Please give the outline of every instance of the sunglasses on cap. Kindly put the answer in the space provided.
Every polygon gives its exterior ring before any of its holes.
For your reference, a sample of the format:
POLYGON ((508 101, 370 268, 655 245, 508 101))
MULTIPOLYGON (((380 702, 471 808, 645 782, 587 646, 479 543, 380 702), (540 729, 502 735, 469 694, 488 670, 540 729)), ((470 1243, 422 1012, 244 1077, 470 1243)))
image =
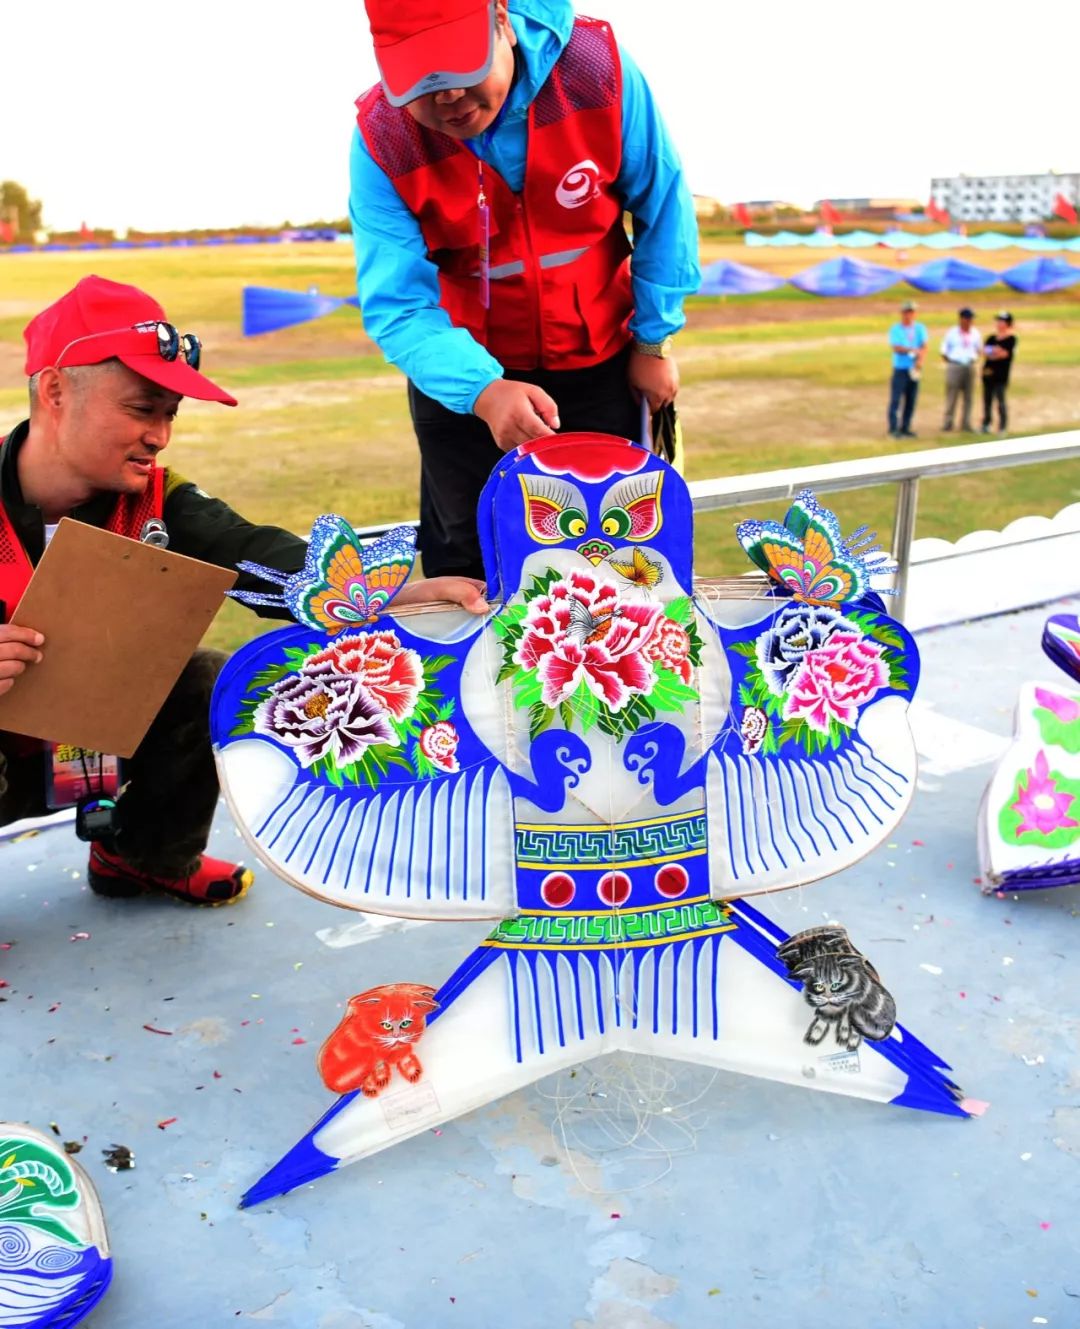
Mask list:
MULTIPOLYGON (((181 334, 173 324, 159 320, 139 323, 130 327, 113 329, 76 338, 65 346, 55 361, 54 368, 60 368, 65 355, 75 346, 85 342, 108 337, 121 337, 127 333, 146 334, 155 334, 157 352, 164 361, 173 362, 182 357, 190 368, 197 371, 200 367, 202 344, 199 336, 189 333, 181 334)), ((126 346, 117 346, 117 352, 124 350, 133 353, 135 348, 126 346)), ((146 353, 140 345, 139 353, 146 353)))

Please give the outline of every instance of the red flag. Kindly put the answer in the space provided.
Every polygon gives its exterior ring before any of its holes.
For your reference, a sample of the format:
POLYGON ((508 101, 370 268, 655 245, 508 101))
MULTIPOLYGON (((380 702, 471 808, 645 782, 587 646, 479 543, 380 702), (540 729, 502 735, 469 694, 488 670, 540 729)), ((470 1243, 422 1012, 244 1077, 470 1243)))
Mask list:
POLYGON ((932 198, 926 206, 926 213, 932 221, 940 225, 950 225, 952 219, 947 209, 940 207, 932 198))
POLYGON ((840 214, 830 201, 824 199, 819 206, 819 214, 821 223, 826 226, 830 227, 840 221, 840 214))
POLYGON ((736 223, 741 226, 748 227, 752 225, 752 219, 748 207, 743 203, 736 203, 733 208, 733 216, 736 223))
POLYGON ((94 234, 92 230, 85 221, 83 221, 80 228, 80 239, 84 241, 92 240, 94 234))
POLYGON ((0 243, 5 243, 9 244, 13 242, 15 238, 15 232, 13 224, 9 221, 4 219, 0 219, 0 243))
POLYGON ((1071 224, 1076 224, 1078 220, 1077 208, 1062 194, 1057 193, 1053 209, 1053 215, 1071 224))

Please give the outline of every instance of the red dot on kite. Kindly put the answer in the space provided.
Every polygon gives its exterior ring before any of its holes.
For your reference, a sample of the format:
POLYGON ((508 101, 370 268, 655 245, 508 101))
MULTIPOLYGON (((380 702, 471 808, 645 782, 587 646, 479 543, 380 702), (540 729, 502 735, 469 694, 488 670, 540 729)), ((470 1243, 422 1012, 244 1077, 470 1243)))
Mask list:
POLYGON ((597 887, 599 898, 607 905, 618 907, 624 904, 631 894, 631 881, 627 874, 620 872, 608 872, 600 880, 597 887))
POLYGON ((573 878, 566 873, 556 872, 548 875, 541 884, 541 895, 545 904, 552 908, 563 908, 573 900, 576 890, 573 878))
POLYGON ((686 869, 680 864, 668 864, 658 870, 655 877, 655 884, 658 892, 668 898, 676 898, 686 892, 689 884, 689 875, 686 869))

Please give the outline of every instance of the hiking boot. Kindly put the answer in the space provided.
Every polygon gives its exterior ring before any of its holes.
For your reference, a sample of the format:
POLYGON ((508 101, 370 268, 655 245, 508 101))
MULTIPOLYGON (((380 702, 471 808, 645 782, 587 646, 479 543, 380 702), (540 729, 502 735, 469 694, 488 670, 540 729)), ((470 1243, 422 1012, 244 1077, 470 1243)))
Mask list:
POLYGON ((88 874, 89 885, 96 894, 113 898, 129 898, 145 893, 164 893, 190 904, 213 906, 235 902, 244 896, 253 882, 253 872, 239 865, 201 855, 194 869, 182 877, 166 878, 139 871, 128 864, 118 854, 96 841, 91 844, 88 874))

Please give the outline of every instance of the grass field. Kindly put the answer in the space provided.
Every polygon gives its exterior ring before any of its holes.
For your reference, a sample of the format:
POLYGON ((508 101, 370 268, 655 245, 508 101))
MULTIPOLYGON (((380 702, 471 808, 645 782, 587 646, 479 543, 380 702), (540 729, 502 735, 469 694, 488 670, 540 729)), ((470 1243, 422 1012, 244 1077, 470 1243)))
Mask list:
MULTIPOLYGON (((240 335, 240 288, 253 284, 345 295, 353 290, 351 245, 321 244, 0 256, 0 434, 25 415, 21 330, 34 313, 88 272, 142 285, 157 296, 180 327, 203 336, 207 370, 238 394, 238 410, 185 401, 167 458, 173 466, 250 517, 304 531, 318 512, 336 509, 358 525, 416 515, 418 462, 401 379, 365 337, 354 309, 253 340, 240 335)), ((907 286, 879 297, 826 300, 789 289, 765 296, 691 300, 679 351, 688 478, 734 475, 800 463, 853 459, 902 450, 884 431, 889 361, 884 339, 907 286)), ((992 329, 992 313, 1004 304, 1014 312, 1019 345, 1010 398, 1012 432, 1031 435, 1080 425, 1080 290, 1032 298, 1000 287, 970 295, 917 296, 933 351, 960 304, 972 303, 984 334, 992 329)), ((977 527, 997 528, 1023 513, 1051 514, 1080 498, 1080 463, 1066 467, 1030 466, 922 485, 917 533, 952 538, 977 527)), ((697 569, 707 575, 742 570, 747 564, 732 535, 743 515, 783 515, 760 510, 722 512, 702 519, 697 530, 697 569)), ((969 440, 962 435, 940 433, 944 369, 934 354, 927 363, 910 450, 969 440)), ((767 268, 785 276, 844 250, 748 250, 740 244, 705 243, 702 261, 725 257, 767 268)), ((893 492, 882 488, 834 498, 846 529, 866 519, 887 538, 892 521, 893 492)), ((211 631, 215 644, 234 645, 262 627, 249 613, 229 604, 211 631)), ((1028 256, 1018 250, 958 255, 1000 270, 1028 256)), ((870 261, 898 262, 895 254, 869 252, 870 261)), ((929 251, 912 250, 905 260, 919 263, 929 251)))

